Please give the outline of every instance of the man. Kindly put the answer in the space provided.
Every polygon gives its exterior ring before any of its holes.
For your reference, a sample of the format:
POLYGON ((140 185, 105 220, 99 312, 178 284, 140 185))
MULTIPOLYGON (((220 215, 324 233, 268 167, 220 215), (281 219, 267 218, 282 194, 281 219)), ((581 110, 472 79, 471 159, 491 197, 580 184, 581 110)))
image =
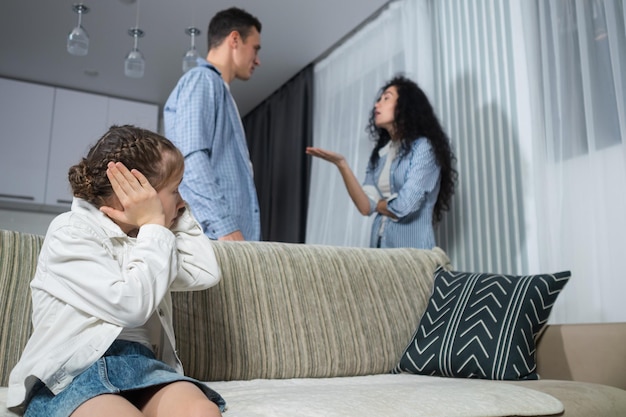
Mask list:
POLYGON ((230 83, 235 79, 248 80, 260 62, 259 57, 261 24, 257 18, 239 8, 230 8, 219 12, 211 19, 208 29, 208 41, 209 49, 206 61, 198 58, 198 65, 183 75, 170 95, 164 107, 164 120, 165 134, 181 151, 185 158, 185 172, 179 190, 209 238, 223 240, 260 240, 260 220, 259 207, 245 135, 238 110, 230 91, 230 83))

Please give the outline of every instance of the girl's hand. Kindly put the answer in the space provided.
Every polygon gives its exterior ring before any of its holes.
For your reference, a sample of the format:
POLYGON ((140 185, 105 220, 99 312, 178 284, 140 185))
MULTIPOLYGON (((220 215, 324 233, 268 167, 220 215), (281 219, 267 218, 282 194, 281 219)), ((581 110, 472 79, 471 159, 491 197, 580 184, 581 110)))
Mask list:
POLYGON ((306 154, 323 159, 334 164, 338 166, 345 162, 345 157, 338 153, 314 147, 306 147, 306 154))
POLYGON ((110 162, 107 167, 107 175, 121 207, 103 206, 99 209, 117 223, 139 228, 145 224, 154 224, 165 225, 165 213, 160 199, 157 192, 151 185, 145 176, 136 169, 129 171, 122 162, 110 162))

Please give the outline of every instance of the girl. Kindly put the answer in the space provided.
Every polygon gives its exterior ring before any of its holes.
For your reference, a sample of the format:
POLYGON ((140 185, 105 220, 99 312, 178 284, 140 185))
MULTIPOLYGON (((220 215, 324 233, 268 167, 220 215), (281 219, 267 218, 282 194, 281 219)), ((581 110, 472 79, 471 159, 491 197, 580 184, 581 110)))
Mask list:
POLYGON ((11 372, 7 405, 11 410, 28 417, 137 416, 220 416, 225 403, 221 396, 200 382, 184 376, 175 349, 170 291, 202 290, 217 284, 220 278, 220 272, 211 244, 177 192, 184 170, 183 157, 170 141, 158 134, 131 126, 113 126, 93 147, 82 161, 69 169, 69 179, 74 195, 71 211, 58 216, 50 224, 39 258, 36 274, 31 284, 33 305, 33 333, 18 363, 11 372))
POLYGON ((370 158, 363 187, 358 181, 343 156, 337 153, 314 147, 307 148, 307 154, 324 159, 336 165, 341 174, 349 194, 360 213, 366 216, 376 212, 371 234, 370 246, 386 248, 401 247, 431 248, 435 246, 434 224, 441 220, 442 213, 448 209, 454 190, 457 174, 453 167, 455 158, 451 150, 449 140, 441 127, 425 94, 414 82, 399 75, 385 85, 371 113, 368 130, 376 143, 370 158))

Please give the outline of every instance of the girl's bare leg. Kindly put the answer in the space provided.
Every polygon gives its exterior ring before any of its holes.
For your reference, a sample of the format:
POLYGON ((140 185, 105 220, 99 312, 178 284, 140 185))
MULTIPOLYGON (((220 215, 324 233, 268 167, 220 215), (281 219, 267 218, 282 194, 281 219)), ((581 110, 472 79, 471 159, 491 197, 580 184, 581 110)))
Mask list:
POLYGON ((151 417, 220 417, 221 414, 217 405, 208 399, 204 393, 195 384, 185 381, 179 381, 160 387, 145 403, 141 408, 144 416, 151 417))

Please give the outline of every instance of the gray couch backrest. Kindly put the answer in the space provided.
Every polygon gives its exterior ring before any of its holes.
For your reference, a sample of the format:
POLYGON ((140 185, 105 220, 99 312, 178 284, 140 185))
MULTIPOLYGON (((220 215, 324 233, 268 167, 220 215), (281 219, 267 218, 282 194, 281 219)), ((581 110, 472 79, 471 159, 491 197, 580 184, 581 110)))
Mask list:
POLYGON ((32 331, 30 282, 35 272, 39 252, 43 242, 43 236, 0 230, 0 386, 7 386, 10 371, 17 362, 26 343, 32 331))
POLYGON ((396 363, 414 332, 432 291, 433 272, 440 265, 448 265, 449 259, 442 250, 352 248, 297 244, 260 242, 217 242, 214 246, 224 276, 218 286, 201 292, 174 294, 175 322, 179 354, 187 373, 201 380, 245 380, 259 378, 325 377, 372 374, 389 372, 396 363))

